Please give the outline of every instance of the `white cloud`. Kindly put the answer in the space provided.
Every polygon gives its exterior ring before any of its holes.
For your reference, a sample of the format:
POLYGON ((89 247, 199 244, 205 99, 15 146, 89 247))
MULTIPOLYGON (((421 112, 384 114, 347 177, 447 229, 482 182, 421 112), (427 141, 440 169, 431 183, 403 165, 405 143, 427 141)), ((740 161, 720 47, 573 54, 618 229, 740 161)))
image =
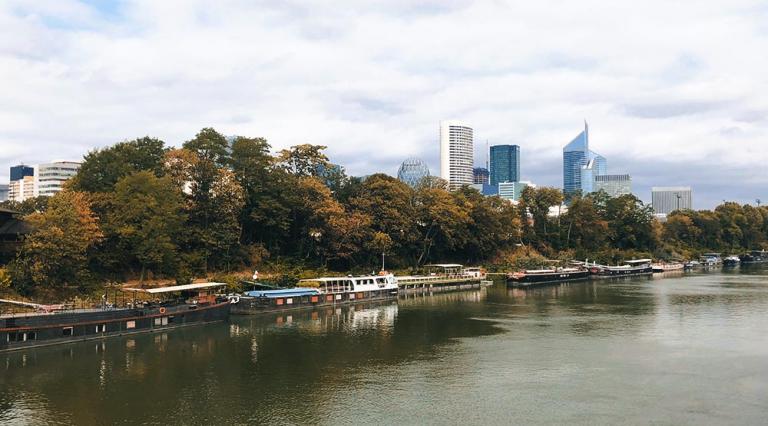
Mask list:
POLYGON ((523 176, 544 184, 559 185, 561 148, 580 130, 582 119, 590 120, 593 149, 609 157, 609 169, 632 174, 644 199, 648 185, 691 183, 703 204, 737 196, 711 184, 712 175, 744 182, 742 201, 762 195, 768 179, 762 170, 768 159, 767 55, 768 13, 760 1, 560 1, 523 2, 415 1, 354 2, 130 1, 92 6, 74 1, 10 2, 0 4, 0 85, 0 176, 7 176, 10 163, 47 161, 52 157, 78 157, 89 149, 148 134, 178 145, 206 125, 226 133, 267 137, 276 148, 307 142, 329 145, 330 154, 345 164, 351 173, 395 172, 398 161, 413 154, 427 159, 436 171, 438 120, 456 117, 473 124, 478 143, 519 143, 523 150, 523 176), (674 173, 656 166, 678 160, 674 173))

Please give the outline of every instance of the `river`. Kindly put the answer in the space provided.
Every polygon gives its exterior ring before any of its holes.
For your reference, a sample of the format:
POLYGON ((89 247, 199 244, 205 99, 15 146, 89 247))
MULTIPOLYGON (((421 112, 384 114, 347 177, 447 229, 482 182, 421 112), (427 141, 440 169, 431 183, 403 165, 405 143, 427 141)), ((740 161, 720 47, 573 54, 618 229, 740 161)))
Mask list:
POLYGON ((768 420, 768 268, 708 273, 704 272, 615 281, 595 281, 524 290, 507 289, 502 283, 478 290, 409 297, 386 303, 252 317, 235 317, 229 322, 158 333, 0 354, 0 423, 5 424, 443 424, 765 424, 768 420))

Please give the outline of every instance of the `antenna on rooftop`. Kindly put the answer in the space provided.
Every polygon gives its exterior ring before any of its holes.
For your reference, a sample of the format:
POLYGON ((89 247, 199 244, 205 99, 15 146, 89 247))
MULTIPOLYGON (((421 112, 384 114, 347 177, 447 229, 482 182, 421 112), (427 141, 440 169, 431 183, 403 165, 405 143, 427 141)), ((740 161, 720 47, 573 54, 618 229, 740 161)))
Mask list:
POLYGON ((759 208, 762 202, 761 199, 756 199, 756 203, 759 208))

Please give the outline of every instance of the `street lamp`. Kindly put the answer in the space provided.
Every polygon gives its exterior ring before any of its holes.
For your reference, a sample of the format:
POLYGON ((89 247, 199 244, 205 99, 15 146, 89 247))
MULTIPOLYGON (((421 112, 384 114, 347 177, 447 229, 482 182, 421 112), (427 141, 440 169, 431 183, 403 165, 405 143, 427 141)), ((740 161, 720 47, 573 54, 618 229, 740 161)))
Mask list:
POLYGON ((680 204, 680 199, 683 197, 678 193, 675 194, 677 198, 677 210, 681 209, 680 208, 679 206, 680 204))

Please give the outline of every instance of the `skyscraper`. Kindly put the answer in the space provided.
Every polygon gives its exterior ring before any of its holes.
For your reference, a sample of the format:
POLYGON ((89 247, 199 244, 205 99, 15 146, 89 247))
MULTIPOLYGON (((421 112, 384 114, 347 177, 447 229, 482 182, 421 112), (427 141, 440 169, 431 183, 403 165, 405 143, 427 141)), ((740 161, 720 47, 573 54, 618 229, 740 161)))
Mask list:
POLYGON ((471 185, 473 182, 473 167, 474 163, 473 140, 473 129, 465 124, 455 121, 442 121, 440 124, 440 158, 441 170, 440 177, 447 181, 451 190, 457 189, 464 185, 471 185))
POLYGON ((473 184, 488 184, 489 180, 489 172, 487 168, 481 167, 475 167, 473 170, 473 184))
POLYGON ((398 169, 398 179, 403 182, 412 187, 416 187, 424 178, 430 176, 429 168, 422 160, 412 157, 405 160, 398 169))
POLYGON ((502 182, 516 182, 520 180, 520 147, 517 145, 496 145, 490 147, 490 181, 492 185, 496 185, 502 182))
POLYGON ((63 189, 64 182, 76 175, 82 163, 74 161, 66 161, 60 160, 45 164, 41 164, 34 166, 35 172, 34 187, 34 196, 51 196, 63 189))
POLYGON ((563 190, 566 197, 567 198, 579 192, 586 194, 592 191, 592 184, 594 176, 607 174, 607 160, 602 156, 594 152, 589 150, 589 133, 586 121, 584 130, 578 135, 567 145, 563 149, 563 190))
POLYGON ((621 175, 603 175, 593 176, 593 192, 603 191, 611 197, 619 197, 619 196, 631 194, 631 176, 628 174, 623 174, 621 175))
POLYGON ((692 198, 692 190, 690 186, 677 186, 675 187, 652 187, 652 204, 655 214, 668 214, 676 210, 693 209, 692 198))
POLYGON ((21 164, 23 165, 18 165, 10 167, 10 181, 15 181, 23 179, 26 176, 33 176, 34 172, 33 167, 28 166, 21 164))

